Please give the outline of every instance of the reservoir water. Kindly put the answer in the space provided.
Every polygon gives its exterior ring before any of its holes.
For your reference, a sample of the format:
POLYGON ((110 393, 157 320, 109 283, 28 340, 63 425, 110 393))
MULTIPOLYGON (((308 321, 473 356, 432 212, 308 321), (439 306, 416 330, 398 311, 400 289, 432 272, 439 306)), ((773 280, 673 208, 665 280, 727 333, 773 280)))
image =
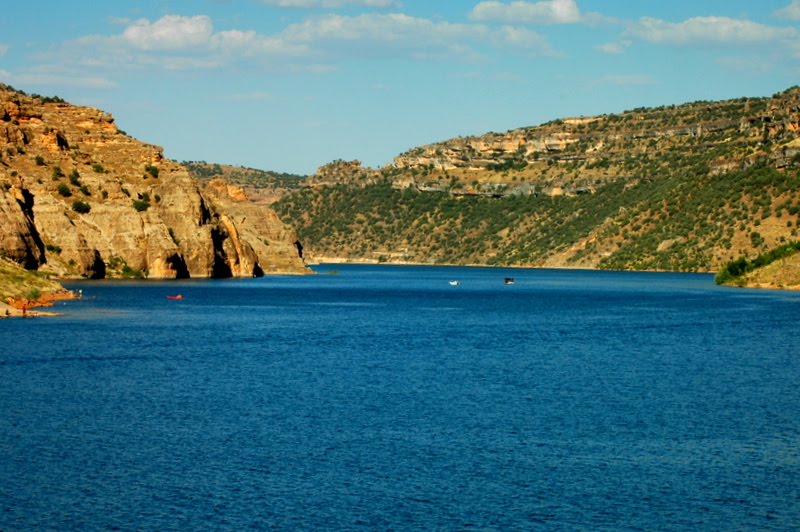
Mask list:
POLYGON ((230 281, 96 282, 68 285, 83 290, 85 299, 57 305, 63 317, 0 321, 0 530, 207 530, 278 529, 301 530, 797 530, 800 526, 800 293, 716 288, 710 275, 462 268, 321 265, 317 275, 230 281))

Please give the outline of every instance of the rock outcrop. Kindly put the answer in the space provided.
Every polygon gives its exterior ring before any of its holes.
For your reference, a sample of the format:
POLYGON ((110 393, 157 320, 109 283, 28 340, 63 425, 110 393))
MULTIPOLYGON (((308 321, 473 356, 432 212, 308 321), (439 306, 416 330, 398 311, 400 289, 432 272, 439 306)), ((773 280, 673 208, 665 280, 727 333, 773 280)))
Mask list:
POLYGON ((346 184, 352 186, 365 186, 374 184, 381 178, 381 174, 374 169, 363 167, 361 161, 356 160, 350 161, 346 161, 339 159, 325 165, 321 166, 313 176, 309 176, 303 181, 303 185, 313 187, 346 184))
POLYGON ((782 168, 795 164, 800 150, 797 138, 800 128, 800 87, 794 87, 769 98, 746 98, 717 102, 700 102, 646 109, 641 108, 610 115, 558 119, 541 125, 476 136, 461 137, 417 147, 399 155, 384 170, 390 175, 413 176, 410 185, 428 187, 430 181, 454 178, 466 183, 477 181, 501 182, 506 185, 506 194, 526 194, 525 185, 537 185, 536 192, 562 190, 566 193, 591 192, 621 176, 661 173, 658 167, 634 162, 648 160, 656 162, 671 158, 682 151, 701 149, 709 153, 725 153, 707 162, 713 175, 746 168, 765 158, 774 166, 782 168))
POLYGON ((0 90, 0 252, 29 269, 40 269, 68 277, 76 276, 96 278, 123 275, 140 275, 153 278, 255 276, 270 273, 308 273, 295 245, 296 239, 267 207, 250 205, 244 217, 235 201, 209 201, 183 166, 164 157, 161 148, 135 140, 117 128, 111 115, 95 109, 29 96, 4 85, 0 90))
POLYGON ((239 257, 244 261, 245 271, 249 269, 247 261, 251 261, 265 273, 277 273, 289 271, 296 267, 297 257, 302 258, 302 247, 295 232, 284 225, 279 219, 276 213, 251 202, 241 187, 229 184, 221 180, 211 180, 203 191, 214 209, 225 214, 221 215, 220 221, 231 237, 227 243, 229 255, 239 257))

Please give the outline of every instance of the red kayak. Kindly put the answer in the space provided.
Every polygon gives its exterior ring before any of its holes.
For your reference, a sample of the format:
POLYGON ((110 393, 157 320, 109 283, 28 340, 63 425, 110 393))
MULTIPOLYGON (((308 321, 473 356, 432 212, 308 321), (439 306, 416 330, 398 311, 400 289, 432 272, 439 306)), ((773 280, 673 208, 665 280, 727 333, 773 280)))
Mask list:
POLYGON ((174 300, 182 300, 183 298, 181 294, 176 294, 178 295, 171 295, 165 296, 169 299, 174 300))

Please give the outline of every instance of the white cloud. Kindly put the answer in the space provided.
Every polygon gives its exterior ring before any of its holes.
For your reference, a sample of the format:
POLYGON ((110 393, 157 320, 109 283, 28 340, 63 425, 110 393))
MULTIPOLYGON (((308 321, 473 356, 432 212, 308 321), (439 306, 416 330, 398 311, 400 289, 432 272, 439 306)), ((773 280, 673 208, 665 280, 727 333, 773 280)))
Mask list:
POLYGON ((454 23, 423 18, 397 13, 368 13, 352 16, 329 13, 287 25, 279 33, 265 34, 245 29, 215 30, 211 18, 205 15, 187 16, 167 15, 155 21, 144 19, 126 22, 118 34, 110 36, 90 35, 68 42, 50 54, 48 59, 54 64, 77 65, 84 68, 115 70, 160 68, 166 70, 217 69, 244 63, 321 73, 331 72, 339 61, 361 57, 403 57, 421 60, 448 59, 474 60, 483 57, 484 48, 503 48, 541 55, 554 55, 545 39, 530 29, 510 26, 494 27, 476 23, 454 23))
POLYGON ((334 15, 311 19, 289 26, 277 37, 283 41, 295 44, 322 45, 329 52, 334 51, 337 45, 357 44, 362 53, 391 50, 398 51, 414 51, 414 57, 440 57, 444 55, 452 55, 470 57, 476 54, 474 46, 478 44, 487 44, 495 46, 522 48, 549 54, 549 48, 543 38, 534 32, 526 29, 506 27, 495 30, 483 25, 442 22, 400 14, 365 14, 353 17, 334 15))
POLYGON ((508 4, 497 1, 484 1, 475 6, 470 14, 470 19, 483 21, 500 21, 509 23, 550 24, 569 24, 581 22, 583 18, 575 0, 543 0, 538 2, 514 1, 508 4))
POLYGON ((499 30, 495 39, 495 43, 502 47, 511 47, 524 49, 537 50, 546 55, 554 55, 549 45, 544 38, 535 32, 525 28, 505 26, 499 30))
POLYGON ((800 20, 800 0, 792 0, 789 5, 779 10, 775 11, 775 15, 781 18, 784 18, 792 20, 800 20))
POLYGON ((230 30, 215 32, 210 18, 204 15, 188 16, 167 15, 153 22, 143 19, 128 22, 119 34, 112 36, 89 35, 69 42, 53 53, 51 58, 67 64, 77 64, 86 68, 117 68, 123 66, 131 69, 156 67, 168 70, 187 70, 220 68, 238 60, 250 58, 300 57, 309 55, 310 51, 306 45, 293 43, 270 36, 261 35, 254 31, 230 30))
POLYGON ((353 17, 348 16, 332 15, 308 20, 289 26, 278 36, 291 42, 337 41, 367 41, 391 43, 406 46, 436 41, 442 43, 467 37, 472 31, 474 27, 461 24, 439 23, 427 19, 417 18, 402 14, 370 15, 366 14, 353 17))
POLYGON ((190 48, 206 44, 212 35, 213 31, 211 19, 204 15, 185 17, 174 15, 166 15, 152 24, 144 18, 136 21, 125 29, 122 35, 123 39, 135 47, 144 50, 176 50, 190 48))
POLYGON ((607 54, 622 54, 626 49, 632 45, 632 41, 628 40, 622 40, 624 41, 606 43, 599 45, 596 48, 600 51, 607 54))
POLYGON ((300 8, 336 8, 351 5, 367 7, 385 8, 397 6, 399 2, 395 0, 260 0, 265 4, 279 7, 300 8))
POLYGON ((265 56, 301 56, 308 55, 310 51, 309 47, 302 43, 291 42, 287 40, 269 36, 260 35, 254 31, 229 30, 213 34, 209 41, 210 49, 244 57, 265 56))
POLYGON ((747 20, 724 17, 698 17, 675 23, 648 17, 643 17, 636 23, 630 26, 627 33, 646 41, 658 44, 687 45, 704 43, 736 45, 742 45, 775 42, 780 40, 798 38, 798 32, 793 28, 785 28, 769 26, 747 20))

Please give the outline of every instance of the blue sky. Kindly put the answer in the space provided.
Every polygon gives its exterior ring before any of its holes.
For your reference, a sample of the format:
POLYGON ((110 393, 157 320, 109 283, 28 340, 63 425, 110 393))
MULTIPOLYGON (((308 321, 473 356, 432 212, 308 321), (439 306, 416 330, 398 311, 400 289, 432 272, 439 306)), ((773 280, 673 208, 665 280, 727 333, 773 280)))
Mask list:
POLYGON ((4 6, 0 28, 0 80, 26 92, 61 96, 72 103, 99 107, 112 113, 121 129, 144 141, 164 146, 166 155, 176 160, 201 160, 297 173, 313 173, 317 167, 338 158, 362 160, 368 166, 382 166, 408 148, 453 137, 534 125, 559 117, 610 113, 637 107, 751 96, 767 96, 800 83, 800 0, 542 0, 538 1, 424 0, 150 0, 101 2, 82 0, 63 2, 33 0, 4 6))

